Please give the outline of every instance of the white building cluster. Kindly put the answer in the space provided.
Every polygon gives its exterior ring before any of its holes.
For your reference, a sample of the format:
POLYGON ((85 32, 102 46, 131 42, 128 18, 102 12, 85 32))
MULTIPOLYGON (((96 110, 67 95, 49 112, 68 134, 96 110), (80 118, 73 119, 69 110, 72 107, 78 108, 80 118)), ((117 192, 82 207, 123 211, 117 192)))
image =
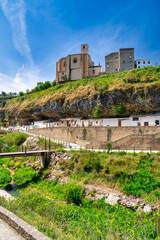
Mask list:
POLYGON ((10 127, 12 131, 13 130, 20 130, 27 131, 33 129, 41 128, 60 127, 110 127, 135 127, 140 126, 138 127, 145 126, 160 126, 160 113, 156 114, 140 115, 132 115, 128 117, 114 118, 93 119, 73 118, 67 118, 61 119, 58 121, 48 121, 50 120, 44 121, 36 121, 34 122, 30 125, 18 126, 10 127))

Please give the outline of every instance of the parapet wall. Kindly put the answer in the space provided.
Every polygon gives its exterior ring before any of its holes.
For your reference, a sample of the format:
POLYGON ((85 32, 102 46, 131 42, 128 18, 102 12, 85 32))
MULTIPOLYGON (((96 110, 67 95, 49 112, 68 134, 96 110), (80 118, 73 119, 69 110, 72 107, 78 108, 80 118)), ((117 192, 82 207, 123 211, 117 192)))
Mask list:
MULTIPOLYGON (((144 141, 144 148, 147 147, 155 147, 156 144, 155 139, 157 142, 159 138, 160 140, 160 126, 147 126, 145 127, 68 127, 58 127, 46 128, 30 130, 30 132, 43 135, 49 137, 65 141, 67 142, 76 143, 78 144, 83 142, 83 145, 87 145, 87 144, 91 146, 97 147, 105 145, 107 142, 111 142, 117 146, 122 142, 127 141, 132 145, 132 140, 128 141, 131 137, 136 142, 137 139, 141 139, 142 146, 144 141), (147 139, 151 139, 148 142, 147 139)), ((139 142, 137 142, 137 145, 139 145, 139 142)))
POLYGON ((9 211, 6 209, 0 206, 0 218, 4 221, 22 236, 24 239, 29 240, 50 240, 50 239, 31 226, 27 223, 22 220, 14 214, 9 211))

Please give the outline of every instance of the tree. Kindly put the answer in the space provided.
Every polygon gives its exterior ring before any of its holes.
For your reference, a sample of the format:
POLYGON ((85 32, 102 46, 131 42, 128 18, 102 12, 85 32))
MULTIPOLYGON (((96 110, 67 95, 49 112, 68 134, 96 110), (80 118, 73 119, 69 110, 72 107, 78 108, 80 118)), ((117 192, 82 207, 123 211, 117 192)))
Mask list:
POLYGON ((112 145, 109 141, 106 146, 107 150, 108 154, 112 148, 112 145))
POLYGON ((69 81, 69 76, 68 78, 66 74, 62 76, 61 79, 65 81, 65 82, 69 81))
POLYGON ((43 82, 37 82, 37 87, 41 87, 43 84, 43 82))
POLYGON ((19 96, 23 96, 25 94, 23 92, 19 92, 19 96))
POLYGON ((3 91, 2 90, 2 95, 4 96, 8 95, 3 91))

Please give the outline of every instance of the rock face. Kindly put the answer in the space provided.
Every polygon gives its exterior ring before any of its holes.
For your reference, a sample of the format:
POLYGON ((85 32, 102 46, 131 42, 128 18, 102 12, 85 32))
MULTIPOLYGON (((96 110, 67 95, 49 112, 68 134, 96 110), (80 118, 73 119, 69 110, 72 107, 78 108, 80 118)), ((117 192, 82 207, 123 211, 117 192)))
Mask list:
MULTIPOLYGON (((121 115, 120 113, 116 113, 113 111, 113 107, 120 104, 124 106, 125 109, 124 116, 133 113, 137 114, 140 113, 147 113, 160 112, 160 84, 159 84, 142 87, 138 85, 134 86, 129 86, 121 88, 114 89, 103 92, 97 90, 93 96, 88 97, 86 96, 71 99, 73 100, 66 100, 62 95, 61 99, 56 100, 49 100, 45 102, 41 105, 32 106, 32 104, 28 101, 24 99, 23 103, 26 101, 26 108, 22 107, 21 103, 17 103, 17 110, 15 106, 10 107, 6 107, 5 111, 9 121, 11 123, 31 121, 43 119, 55 119, 72 116, 73 117, 93 117, 93 111, 99 105, 101 109, 101 113, 100 117, 111 117, 121 115)), ((0 115, 0 117, 4 117, 4 111, 0 115)))
POLYGON ((30 151, 33 150, 38 150, 39 148, 38 144, 37 146, 38 138, 33 137, 31 136, 30 138, 29 136, 23 144, 23 148, 24 147, 28 148, 26 149, 30 151))
POLYGON ((150 206, 149 204, 145 203, 145 201, 143 199, 136 197, 124 195, 124 194, 115 190, 110 189, 106 190, 100 190, 99 188, 92 186, 86 186, 85 189, 85 195, 86 193, 87 197, 92 198, 95 200, 105 198, 105 203, 112 205, 120 204, 121 205, 128 208, 138 211, 150 212, 151 211, 156 210, 160 207, 159 206, 155 205, 150 206))

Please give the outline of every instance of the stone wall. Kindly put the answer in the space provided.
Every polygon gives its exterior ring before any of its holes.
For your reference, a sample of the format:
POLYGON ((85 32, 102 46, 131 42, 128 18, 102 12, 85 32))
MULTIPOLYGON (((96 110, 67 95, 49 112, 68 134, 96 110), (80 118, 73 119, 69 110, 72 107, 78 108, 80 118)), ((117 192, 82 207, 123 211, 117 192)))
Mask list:
POLYGON ((0 206, 0 218, 4 221, 16 231, 23 237, 27 240, 50 240, 50 239, 31 226, 27 223, 22 220, 14 214, 9 211, 6 209, 0 206))
POLYGON ((144 149, 148 149, 158 147, 158 143, 160 143, 160 126, 147 126, 145 127, 83 127, 58 127, 38 129, 30 130, 30 132, 61 140, 68 142, 75 143, 79 144, 81 142, 85 146, 89 148, 94 147, 105 147, 107 142, 112 142, 113 147, 122 147, 124 146, 128 148, 139 147, 144 149))

